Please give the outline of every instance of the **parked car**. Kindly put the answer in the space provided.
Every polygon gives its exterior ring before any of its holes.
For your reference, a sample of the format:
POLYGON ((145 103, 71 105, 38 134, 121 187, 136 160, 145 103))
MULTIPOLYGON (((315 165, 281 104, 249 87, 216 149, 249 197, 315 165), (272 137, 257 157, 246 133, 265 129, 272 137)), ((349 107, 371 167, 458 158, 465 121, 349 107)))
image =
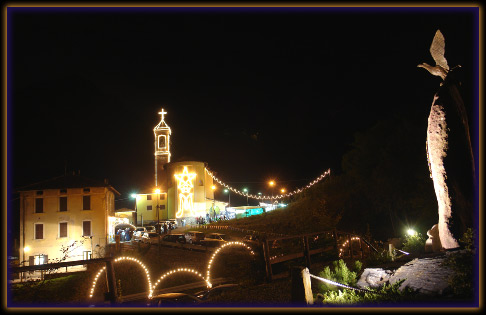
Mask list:
POLYGON ((148 243, 153 243, 158 241, 158 238, 159 234, 154 231, 152 232, 145 232, 143 236, 142 241, 148 243))
POLYGON ((197 297, 196 296, 184 293, 163 293, 165 294, 160 294, 153 297, 149 300, 148 306, 153 307, 175 306, 179 306, 183 305, 188 306, 200 304, 202 300, 197 297))
POLYGON ((218 247, 222 245, 226 242, 229 241, 229 237, 227 235, 219 233, 208 233, 204 239, 200 241, 200 244, 205 246, 212 247, 218 247))
POLYGON ((136 227, 136 228, 133 234, 132 239, 134 241, 142 241, 143 235, 143 234, 147 232, 147 229, 144 227, 136 227))
POLYGON ((184 235, 185 234, 170 234, 163 236, 162 241, 169 242, 176 242, 185 244, 186 243, 186 239, 184 235))
POLYGON ((219 233, 211 233, 207 234, 206 238, 210 239, 214 239, 226 241, 230 241, 230 237, 228 235, 219 233))
POLYGON ((238 284, 223 284, 195 293, 196 297, 202 300, 206 300, 210 298, 218 295, 225 291, 230 290, 239 286, 238 284))
POLYGON ((156 227, 154 226, 147 226, 145 227, 147 231, 148 232, 156 232, 156 227))
POLYGON ((191 244, 200 244, 200 241, 204 239, 205 238, 205 234, 203 232, 195 231, 188 231, 184 233, 187 242, 191 244))

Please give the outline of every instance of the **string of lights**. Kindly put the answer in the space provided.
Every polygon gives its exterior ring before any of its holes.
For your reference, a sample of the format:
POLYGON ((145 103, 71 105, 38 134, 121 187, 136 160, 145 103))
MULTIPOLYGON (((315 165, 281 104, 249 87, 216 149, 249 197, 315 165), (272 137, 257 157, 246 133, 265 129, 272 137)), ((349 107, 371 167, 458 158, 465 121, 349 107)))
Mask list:
POLYGON ((303 187, 287 193, 283 194, 278 194, 274 196, 270 196, 256 195, 246 193, 235 188, 230 186, 219 179, 206 167, 205 170, 213 179, 213 180, 217 182, 222 186, 231 191, 242 196, 254 199, 263 200, 267 200, 280 199, 292 196, 296 194, 300 193, 316 184, 326 177, 330 175, 330 168, 322 174, 313 181, 303 187))

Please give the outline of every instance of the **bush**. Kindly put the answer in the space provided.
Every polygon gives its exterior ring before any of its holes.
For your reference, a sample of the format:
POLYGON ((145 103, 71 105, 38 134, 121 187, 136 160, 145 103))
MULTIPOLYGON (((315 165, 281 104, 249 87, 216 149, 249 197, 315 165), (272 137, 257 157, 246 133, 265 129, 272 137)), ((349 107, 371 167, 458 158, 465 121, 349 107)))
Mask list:
POLYGON ((453 272, 448 281, 456 297, 461 298, 472 298, 474 293, 474 272, 473 268, 474 264, 474 233, 472 229, 468 229, 459 242, 464 249, 466 250, 450 254, 444 262, 443 264, 451 268, 453 272))
MULTIPOLYGON (((334 271, 331 271, 330 267, 326 266, 323 271, 319 273, 320 277, 334 281, 343 284, 347 285, 352 286, 356 285, 357 279, 357 274, 361 269, 362 263, 358 261, 355 261, 353 271, 348 268, 345 262, 342 259, 338 261, 333 261, 334 271)), ((335 285, 328 284, 324 282, 320 282, 318 286, 321 292, 332 291, 339 290, 335 285)))
POLYGON ((426 240, 425 239, 420 233, 416 233, 415 235, 407 235, 405 241, 403 245, 403 250, 407 252, 417 254, 417 253, 421 253, 425 251, 425 244, 426 240))
POLYGON ((371 252, 369 256, 366 261, 367 265, 370 266, 374 266, 391 262, 393 262, 395 258, 395 254, 391 254, 388 250, 382 250, 378 252, 371 252))

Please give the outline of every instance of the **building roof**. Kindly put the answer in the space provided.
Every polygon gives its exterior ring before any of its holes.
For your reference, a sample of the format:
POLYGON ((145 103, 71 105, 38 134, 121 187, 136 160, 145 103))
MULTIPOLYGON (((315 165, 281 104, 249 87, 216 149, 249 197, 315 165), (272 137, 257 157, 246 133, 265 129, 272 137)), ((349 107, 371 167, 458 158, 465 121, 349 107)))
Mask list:
POLYGON ((107 180, 103 181, 92 179, 80 175, 70 174, 56 177, 43 181, 36 183, 24 186, 16 190, 19 192, 24 191, 51 189, 83 188, 88 187, 105 187, 113 191, 116 195, 121 195, 113 186, 109 185, 107 180))

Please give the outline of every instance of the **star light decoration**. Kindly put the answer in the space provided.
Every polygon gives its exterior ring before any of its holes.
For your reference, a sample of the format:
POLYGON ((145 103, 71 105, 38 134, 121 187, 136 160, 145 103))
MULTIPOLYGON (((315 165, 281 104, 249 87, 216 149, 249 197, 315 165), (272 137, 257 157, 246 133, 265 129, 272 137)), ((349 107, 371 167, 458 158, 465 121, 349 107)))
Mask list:
POLYGON ((185 211, 189 211, 191 215, 195 216, 194 212, 193 189, 193 180, 197 174, 188 172, 187 166, 184 166, 182 174, 173 174, 178 181, 179 198, 178 210, 175 217, 179 218, 182 217, 185 211))

